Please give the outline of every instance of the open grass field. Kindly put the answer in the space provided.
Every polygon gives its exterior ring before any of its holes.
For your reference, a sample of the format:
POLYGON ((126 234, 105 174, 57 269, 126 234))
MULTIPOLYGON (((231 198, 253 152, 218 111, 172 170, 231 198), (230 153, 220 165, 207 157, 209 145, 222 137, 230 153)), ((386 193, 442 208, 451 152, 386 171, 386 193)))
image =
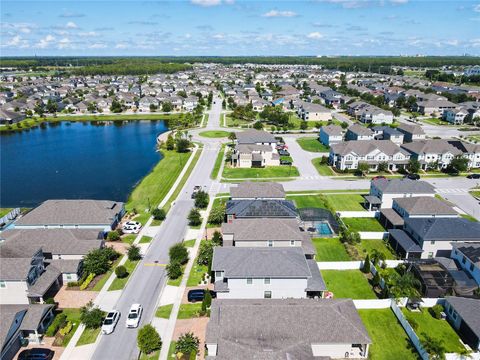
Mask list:
POLYGON ((128 275, 124 278, 120 278, 116 277, 108 289, 108 291, 120 290, 124 288, 129 278, 135 269, 139 261, 131 261, 127 259, 124 265, 127 271, 128 275))
POLYGON ((335 298, 367 299, 375 299, 377 298, 370 285, 364 275, 360 270, 322 270, 321 273, 325 282, 327 289, 333 293, 335 298))
POLYGON ((287 195, 287 199, 294 201, 295 204, 297 208, 327 208, 327 202, 326 197, 327 196, 323 195, 318 194, 320 195, 287 195))
POLYGON ((358 232, 362 231, 369 232, 384 232, 385 230, 378 220, 375 218, 342 218, 342 220, 349 230, 353 232, 358 232))
POLYGON ((312 241, 315 247, 317 252, 316 259, 318 261, 349 261, 351 260, 346 251, 344 246, 338 238, 313 238, 312 241))
POLYGON ((169 304, 167 305, 159 306, 155 314, 156 317, 167 319, 169 318, 173 308, 173 304, 169 304))
POLYGON ((219 130, 211 130, 209 131, 204 131, 199 133, 200 136, 208 138, 226 138, 229 136, 230 132, 219 130))
POLYGON ((408 321, 412 319, 418 324, 418 328, 415 331, 421 340, 423 339, 425 333, 434 339, 442 341, 447 353, 453 352, 457 353, 465 349, 461 343, 459 337, 455 331, 447 321, 436 319, 429 313, 428 309, 423 308, 420 312, 413 312, 403 308, 402 310, 408 321))
POLYGON ((299 138, 296 140, 303 150, 311 152, 329 152, 329 147, 322 144, 318 139, 319 138, 309 137, 302 137, 304 138, 299 138))
POLYGON ((211 173, 210 178, 215 180, 218 176, 219 171, 221 167, 223 158, 224 158, 225 144, 222 144, 221 148, 218 153, 217 156, 214 166, 211 173))
POLYGON ((360 316, 373 342, 369 351, 369 359, 374 360, 415 360, 420 359, 416 351, 410 342, 410 340, 390 308, 382 309, 368 310, 362 309, 358 310, 360 316))
POLYGON ((234 179, 245 178, 249 179, 262 178, 280 178, 295 177, 299 176, 298 169, 294 166, 269 166, 271 167, 259 168, 235 168, 225 167, 222 174, 223 178, 228 179, 234 179))
POLYGON ((227 114, 225 118, 226 126, 229 127, 248 127, 248 125, 252 124, 252 121, 248 121, 235 118, 227 114))
POLYGON ((172 186, 181 172, 191 153, 178 153, 174 151, 162 151, 163 158, 146 177, 143 178, 130 195, 125 207, 127 211, 131 211, 135 208, 138 213, 143 213, 146 208, 153 208, 161 202, 172 186))

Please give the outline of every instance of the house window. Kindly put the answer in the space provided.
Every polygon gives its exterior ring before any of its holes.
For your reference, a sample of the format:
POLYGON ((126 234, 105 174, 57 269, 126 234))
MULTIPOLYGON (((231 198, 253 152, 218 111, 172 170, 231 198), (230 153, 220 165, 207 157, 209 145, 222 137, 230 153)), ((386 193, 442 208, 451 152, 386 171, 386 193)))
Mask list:
POLYGON ((272 240, 268 240, 268 247, 273 247, 273 241, 272 240))
POLYGON ((222 277, 222 272, 220 271, 216 271, 215 273, 215 277, 222 277))
POLYGON ((72 275, 71 274, 67 274, 66 277, 67 280, 71 280, 72 279, 72 275))
POLYGON ((264 284, 269 285, 270 285, 271 281, 271 279, 269 278, 265 278, 264 280, 264 284))
POLYGON ((0 288, 6 288, 6 282, 4 281, 0 281, 0 288))
POLYGON ((252 278, 248 278, 246 279, 247 285, 251 285, 253 283, 253 279, 252 278))
POLYGON ((464 255, 462 258, 462 263, 465 264, 466 262, 466 258, 464 255))
POLYGON ((295 246, 295 241, 294 240, 290 240, 290 246, 295 246))
POLYGON ((435 244, 435 241, 431 241, 430 244, 433 245, 435 244))
POLYGON ((264 298, 267 299, 271 299, 272 297, 272 292, 270 291, 264 291, 264 298))
POLYGON ((474 270, 474 266, 473 262, 470 266, 470 271, 473 272, 474 270))

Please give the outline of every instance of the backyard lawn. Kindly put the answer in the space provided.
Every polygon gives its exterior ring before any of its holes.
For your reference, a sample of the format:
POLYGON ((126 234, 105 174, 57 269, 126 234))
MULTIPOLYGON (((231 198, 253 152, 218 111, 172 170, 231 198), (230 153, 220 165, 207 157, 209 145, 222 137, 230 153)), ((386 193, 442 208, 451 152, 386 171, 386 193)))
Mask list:
POLYGON ((363 206, 364 200, 363 196, 360 194, 330 194, 326 195, 328 199, 335 211, 361 211, 366 209, 363 206))
POLYGON ((295 177, 299 176, 298 169, 294 166, 271 166, 263 168, 235 168, 225 167, 222 176, 227 179, 232 179, 249 178, 253 179, 258 178, 277 178, 295 177))
POLYGON ((159 306, 156 311, 155 316, 160 318, 169 319, 173 308, 173 304, 169 304, 167 305, 159 306))
POLYGON ((333 293, 335 298, 369 299, 375 299, 377 298, 366 278, 360 270, 321 270, 321 273, 325 282, 327 289, 333 293))
POLYGON ((330 166, 327 165, 329 164, 322 164, 321 161, 323 159, 319 158, 315 158, 311 160, 312 163, 316 169, 319 175, 324 176, 337 176, 338 174, 334 172, 330 166))
POLYGON ((177 319, 189 319, 197 316, 197 315, 201 310, 201 302, 197 303, 191 304, 181 304, 179 310, 177 319))
POLYGON ((108 289, 108 291, 120 290, 124 288, 129 278, 135 269, 139 261, 131 261, 127 259, 124 265, 126 269, 128 274, 125 278, 121 278, 115 277, 115 278, 112 283, 108 289))
POLYGON ((393 313, 390 308, 382 309, 368 310, 362 309, 358 310, 360 316, 373 342, 370 347, 369 354, 369 359, 374 360, 413 360, 420 359, 416 351, 411 344, 407 335, 393 313))
POLYGON ((200 136, 208 138, 226 138, 229 136, 230 132, 219 130, 211 130, 209 131, 204 131, 199 133, 200 136))
POLYGON ((13 208, 0 208, 0 218, 8 214, 13 208))
POLYGON ((343 244, 342 244, 338 238, 316 238, 312 240, 317 252, 316 259, 318 261, 349 261, 351 260, 348 255, 343 244))
POLYGON ((378 220, 375 218, 342 218, 342 220, 349 230, 353 232, 358 232, 362 231, 367 232, 384 232, 385 230, 378 220))
POLYGON ((309 137, 305 137, 301 138, 297 138, 297 143, 300 145, 303 150, 311 152, 329 152, 329 147, 321 143, 318 139, 319 138, 309 137))
POLYGON ((418 324, 418 328, 415 331, 421 340, 424 338, 423 333, 427 334, 434 339, 443 341, 443 344, 447 353, 453 352, 457 353, 465 349, 461 343, 459 337, 455 331, 447 321, 436 319, 429 313, 428 309, 423 308, 420 312, 413 312, 404 308, 402 311, 409 321, 412 319, 418 324))
POLYGON ((327 205, 325 196, 320 194, 318 195, 297 195, 299 196, 293 195, 287 195, 287 199, 291 200, 295 203, 297 208, 327 208, 327 205))
POLYGON ((371 254, 374 249, 380 253, 384 254, 386 260, 392 260, 397 259, 395 255, 389 248, 384 240, 376 239, 371 240, 361 240, 360 244, 355 244, 355 246, 358 250, 360 254, 363 254, 362 259, 367 255, 365 254, 371 254))

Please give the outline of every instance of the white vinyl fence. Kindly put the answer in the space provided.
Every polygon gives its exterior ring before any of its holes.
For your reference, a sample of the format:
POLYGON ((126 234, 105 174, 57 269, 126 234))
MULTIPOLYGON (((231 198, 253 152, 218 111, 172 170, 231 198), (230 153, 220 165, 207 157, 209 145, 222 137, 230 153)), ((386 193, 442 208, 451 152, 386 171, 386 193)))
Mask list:
POLYGON ((375 240, 382 240, 388 237, 389 232, 368 232, 360 231, 359 234, 361 239, 365 239, 366 240, 370 239, 375 240))
POLYGON ((14 219, 19 215, 21 211, 20 208, 14 208, 7 214, 0 218, 0 224, 5 224, 14 219))
POLYGON ((337 211, 338 216, 342 218, 375 218, 377 213, 376 211, 337 211))

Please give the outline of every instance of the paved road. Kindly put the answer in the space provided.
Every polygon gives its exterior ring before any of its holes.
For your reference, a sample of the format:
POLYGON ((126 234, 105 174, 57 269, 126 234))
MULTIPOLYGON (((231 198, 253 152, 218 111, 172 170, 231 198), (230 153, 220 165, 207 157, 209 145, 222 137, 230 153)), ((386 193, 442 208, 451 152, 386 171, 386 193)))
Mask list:
MULTIPOLYGON (((115 307, 122 315, 114 333, 110 335, 102 335, 92 358, 101 360, 112 359, 138 359, 138 352, 136 341, 137 329, 126 329, 125 324, 126 317, 131 304, 138 303, 143 304, 144 312, 140 326, 150 323, 154 315, 157 301, 166 284, 166 276, 164 264, 168 264, 168 250, 173 244, 183 241, 187 228, 187 216, 193 205, 191 198, 191 190, 194 185, 201 185, 215 192, 216 188, 210 179, 210 175, 219 147, 219 140, 211 140, 205 143, 203 151, 196 166, 193 171, 179 197, 168 213, 167 219, 163 223, 153 240, 149 249, 130 279, 115 307)), ((208 119, 218 126, 221 109, 221 100, 214 105, 208 119)))
POLYGON ((318 176, 318 172, 311 162, 313 158, 321 157, 322 154, 318 153, 308 152, 302 149, 296 140, 298 137, 294 137, 285 135, 283 138, 294 161, 294 165, 298 168, 299 172, 302 177, 307 177, 318 176))

